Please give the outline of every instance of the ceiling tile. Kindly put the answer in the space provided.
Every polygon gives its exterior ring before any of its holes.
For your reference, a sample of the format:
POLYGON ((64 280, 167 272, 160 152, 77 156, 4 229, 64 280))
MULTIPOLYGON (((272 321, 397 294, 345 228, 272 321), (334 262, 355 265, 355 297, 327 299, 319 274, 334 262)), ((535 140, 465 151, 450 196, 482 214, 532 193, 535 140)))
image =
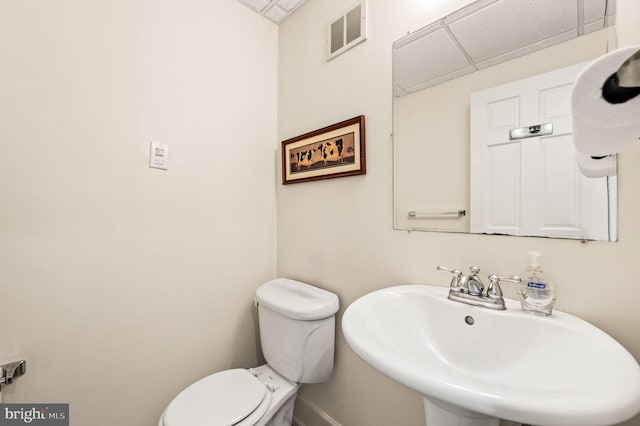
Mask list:
POLYGON ((614 24, 616 0, 476 0, 467 6, 398 40, 393 43, 394 92, 397 97, 482 69, 543 49, 614 24))
POLYGON ((277 24, 281 23, 283 21, 305 2, 305 0, 238 0, 266 18, 277 24))
POLYGON ((269 4, 270 0, 238 0, 240 1, 251 8, 257 11, 260 11, 269 4))
POLYGON ((450 24, 451 31, 474 61, 481 62, 504 54, 508 52, 558 36, 569 31, 575 31, 578 25, 576 0, 538 0, 534 1, 502 0, 450 24), (504 25, 507 21, 512 25, 504 25))
POLYGON ((460 51, 457 46, 444 30, 439 29, 399 48, 394 49, 393 55, 394 71, 394 81, 405 90, 410 90, 413 86, 434 81, 440 82, 441 77, 463 70, 467 70, 470 66, 469 62, 460 51), (432 58, 439 58, 435 62, 432 58))
POLYGON ((298 6, 302 4, 303 0, 279 0, 277 4, 282 8, 287 11, 291 11, 298 7, 298 6))
POLYGON ((279 24, 280 23, 285 19, 286 19, 287 15, 288 15, 286 11, 277 6, 273 6, 265 12, 264 11, 264 16, 265 16, 274 22, 279 24))

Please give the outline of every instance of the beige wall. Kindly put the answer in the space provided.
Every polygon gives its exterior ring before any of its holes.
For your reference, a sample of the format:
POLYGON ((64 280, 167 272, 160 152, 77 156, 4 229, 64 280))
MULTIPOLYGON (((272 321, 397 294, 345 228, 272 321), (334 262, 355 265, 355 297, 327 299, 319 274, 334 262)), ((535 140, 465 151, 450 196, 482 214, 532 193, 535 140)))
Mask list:
POLYGON ((275 160, 277 133, 277 27, 235 0, 95 0, 17 1, 1 0, 0 11, 0 361, 27 359, 27 373, 4 391, 4 402, 71 402, 72 426, 154 425, 169 400, 186 385, 215 370, 256 364, 252 298, 258 284, 275 276, 276 259, 275 160), (169 171, 148 169, 149 141, 156 140, 170 144, 169 171))
MULTIPOLYGON (((323 26, 354 3, 349 0, 310 0, 279 28, 279 139, 283 140, 364 113, 367 121, 367 175, 278 187, 278 274, 317 284, 337 293, 341 302, 341 311, 357 298, 376 289, 403 283, 431 283, 447 285, 449 280, 434 269, 437 264, 464 268, 473 264, 481 265, 484 273, 516 274, 526 266, 525 251, 535 248, 544 252, 544 265, 558 284, 557 308, 577 315, 604 329, 640 359, 640 311, 637 306, 640 290, 634 279, 640 244, 639 198, 640 170, 637 166, 640 146, 626 152, 619 158, 620 240, 616 243, 595 242, 584 244, 574 241, 458 234, 392 231, 392 119, 391 44, 393 40, 459 7, 462 2, 434 2, 369 0, 369 40, 327 64, 324 53, 323 26)), ((421 396, 378 373, 350 350, 340 333, 337 338, 336 369, 332 380, 326 384, 303 386, 299 407, 316 406, 344 426, 416 426, 425 424, 421 396)), ((310 426, 327 423, 308 417, 310 426)), ((309 410, 298 410, 299 416, 307 415, 309 410)), ((628 425, 640 425, 637 418, 628 425)))

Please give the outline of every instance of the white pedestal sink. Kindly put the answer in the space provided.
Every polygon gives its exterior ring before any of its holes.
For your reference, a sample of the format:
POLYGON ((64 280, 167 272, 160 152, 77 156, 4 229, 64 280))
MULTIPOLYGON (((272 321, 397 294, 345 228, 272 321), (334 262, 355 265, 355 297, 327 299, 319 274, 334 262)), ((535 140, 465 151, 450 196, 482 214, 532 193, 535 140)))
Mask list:
POLYGON ((424 399, 426 421, 427 425, 443 426, 499 426, 499 418, 490 417, 477 413, 466 410, 454 405, 441 402, 442 401, 435 402, 426 398, 422 398, 424 399))
POLYGON ((631 418, 640 411, 640 368, 634 358, 617 342, 598 328, 570 314, 556 311, 549 317, 540 317, 521 311, 519 303, 507 300, 507 311, 496 311, 447 300, 448 288, 420 285, 409 285, 386 288, 366 295, 352 303, 343 315, 342 326, 346 340, 356 353, 378 370, 424 395, 427 426, 497 426, 500 419, 541 426, 599 426, 612 425, 631 418))

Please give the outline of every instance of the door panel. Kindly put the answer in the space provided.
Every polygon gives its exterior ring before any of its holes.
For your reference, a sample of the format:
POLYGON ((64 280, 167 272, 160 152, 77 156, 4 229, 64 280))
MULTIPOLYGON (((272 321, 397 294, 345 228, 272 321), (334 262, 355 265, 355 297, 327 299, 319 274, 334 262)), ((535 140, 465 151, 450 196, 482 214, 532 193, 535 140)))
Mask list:
POLYGON ((571 93, 575 80, 585 64, 574 66, 474 93, 471 97, 471 202, 470 215, 471 233, 507 233, 517 235, 544 236, 584 239, 608 239, 609 228, 607 178, 590 179, 583 176, 577 167, 572 136, 571 93), (509 129, 532 126, 551 122, 553 126, 553 134, 509 141, 509 129))

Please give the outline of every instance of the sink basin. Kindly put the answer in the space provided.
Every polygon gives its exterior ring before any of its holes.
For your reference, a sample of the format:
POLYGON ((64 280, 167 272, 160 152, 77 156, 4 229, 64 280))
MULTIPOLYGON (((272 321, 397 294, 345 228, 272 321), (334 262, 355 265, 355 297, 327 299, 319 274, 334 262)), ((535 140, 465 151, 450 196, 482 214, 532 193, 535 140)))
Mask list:
POLYGON ((439 426, 449 424, 437 416, 477 418, 477 422, 469 421, 463 424, 492 425, 503 419, 536 425, 571 426, 600 426, 616 424, 632 417, 640 411, 640 367, 628 351, 607 334, 589 323, 569 314, 557 311, 547 318, 521 311, 519 302, 506 300, 507 311, 495 311, 448 300, 448 288, 422 285, 406 285, 387 288, 365 295, 350 305, 343 315, 342 326, 345 338, 355 352, 379 371, 422 394, 427 408, 427 424, 439 426))

